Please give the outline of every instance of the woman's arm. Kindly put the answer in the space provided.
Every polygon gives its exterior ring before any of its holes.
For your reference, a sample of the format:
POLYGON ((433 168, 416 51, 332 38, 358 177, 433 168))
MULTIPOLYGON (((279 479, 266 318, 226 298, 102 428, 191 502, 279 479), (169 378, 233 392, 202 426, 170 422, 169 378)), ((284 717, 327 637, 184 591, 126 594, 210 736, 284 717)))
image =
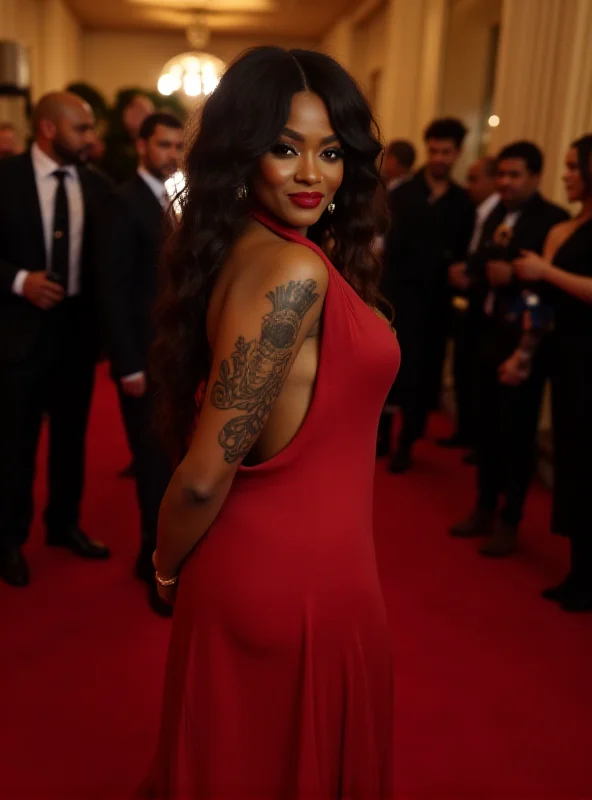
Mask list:
MULTIPOLYGON (((515 271, 519 278, 526 281, 537 281, 542 280, 571 295, 587 303, 592 304, 592 277, 575 275, 555 266, 551 263, 561 237, 565 237, 564 229, 565 223, 561 223, 551 229, 546 241, 543 256, 524 250, 522 254, 514 263, 515 271)), ((590 258, 592 262, 592 252, 590 258)))
MULTIPOLYGON (((543 272, 543 280, 566 292, 588 304, 592 304, 592 277, 576 275, 567 272, 551 264, 547 264, 543 272)), ((592 252, 590 256, 592 262, 592 252)))
POLYGON ((239 465, 257 441, 304 339, 320 317, 328 281, 327 269, 317 255, 299 245, 282 245, 273 248, 274 263, 247 268, 230 288, 221 315, 213 348, 212 369, 191 445, 186 456, 173 475, 160 508, 155 566, 160 576, 170 579, 178 574, 185 559, 212 524, 224 503, 239 465))

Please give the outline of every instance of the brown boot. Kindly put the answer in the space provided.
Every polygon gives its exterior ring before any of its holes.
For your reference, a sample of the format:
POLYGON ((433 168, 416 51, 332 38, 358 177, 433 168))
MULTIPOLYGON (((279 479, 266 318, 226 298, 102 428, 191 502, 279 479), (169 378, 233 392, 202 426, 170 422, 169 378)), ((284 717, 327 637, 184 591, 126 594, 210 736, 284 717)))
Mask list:
POLYGON ((479 550, 480 554, 487 557, 497 558, 509 556, 517 551, 518 547, 518 526, 508 524, 498 521, 496 525, 493 533, 479 550))
POLYGON ((459 538, 471 538, 483 536, 490 536, 493 531, 493 526, 495 517, 494 512, 477 508, 465 519, 451 527, 449 532, 452 537, 459 538))

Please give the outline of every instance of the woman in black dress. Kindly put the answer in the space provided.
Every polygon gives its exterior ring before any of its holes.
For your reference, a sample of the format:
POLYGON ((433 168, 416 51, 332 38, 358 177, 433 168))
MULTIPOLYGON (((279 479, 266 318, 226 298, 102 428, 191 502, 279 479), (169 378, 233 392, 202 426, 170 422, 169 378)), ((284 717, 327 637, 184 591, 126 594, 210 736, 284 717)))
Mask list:
POLYGON ((568 151, 564 179, 568 201, 582 203, 581 213, 573 219, 555 226, 549 233, 543 257, 528 252, 514 263, 516 273, 521 279, 530 281, 543 280, 555 288, 555 322, 553 338, 552 389, 553 411, 554 459, 553 531, 570 538, 571 570, 560 585, 543 590, 543 597, 559 602, 565 611, 592 611, 592 133, 574 142, 568 151))

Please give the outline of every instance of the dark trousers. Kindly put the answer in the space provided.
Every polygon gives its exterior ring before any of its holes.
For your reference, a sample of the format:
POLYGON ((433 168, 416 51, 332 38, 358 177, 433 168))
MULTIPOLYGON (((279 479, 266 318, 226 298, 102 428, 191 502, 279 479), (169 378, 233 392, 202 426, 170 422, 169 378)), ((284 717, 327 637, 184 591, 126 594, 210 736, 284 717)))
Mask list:
POLYGON ((592 537, 588 531, 578 535, 572 535, 570 538, 570 572, 573 579, 583 588, 592 592, 592 537))
POLYGON ((516 348, 519 339, 515 332, 491 328, 481 339, 476 350, 475 377, 475 441, 478 463, 478 505, 481 509, 495 511, 501 497, 505 497, 501 514, 502 521, 509 525, 517 525, 521 521, 524 503, 536 464, 536 442, 539 414, 547 372, 548 361, 545 344, 540 346, 534 358, 530 377, 519 386, 509 386, 499 383, 498 368, 516 348))
POLYGON ((153 430, 151 417, 153 404, 153 397, 150 390, 141 398, 130 397, 119 390, 120 403, 126 429, 134 460, 137 495, 141 521, 141 551, 145 554, 151 554, 155 548, 156 542, 158 515, 162 499, 171 477, 171 466, 153 430))
POLYGON ((415 441, 424 435, 429 412, 437 405, 441 388, 442 372, 445 357, 449 320, 448 294, 444 291, 431 295, 423 288, 405 288, 398 294, 398 301, 395 305, 395 318, 394 323, 401 349, 401 368, 388 401, 400 406, 401 426, 398 447, 409 450, 415 441))
POLYGON ((473 418, 474 400, 474 371, 476 346, 479 333, 479 326, 473 311, 468 308, 463 310, 454 308, 452 316, 452 326, 454 347, 453 356, 453 372, 456 409, 456 436, 469 445, 473 444, 475 423, 473 418))
POLYGON ((87 329, 88 320, 85 308, 79 299, 70 299, 48 312, 44 328, 31 353, 21 362, 0 364, 0 545, 21 546, 27 539, 33 512, 33 487, 36 455, 42 421, 45 413, 49 428, 48 482, 49 496, 45 517, 48 529, 57 530, 77 524, 84 483, 85 459, 85 438, 93 387, 95 363, 94 352, 87 329))

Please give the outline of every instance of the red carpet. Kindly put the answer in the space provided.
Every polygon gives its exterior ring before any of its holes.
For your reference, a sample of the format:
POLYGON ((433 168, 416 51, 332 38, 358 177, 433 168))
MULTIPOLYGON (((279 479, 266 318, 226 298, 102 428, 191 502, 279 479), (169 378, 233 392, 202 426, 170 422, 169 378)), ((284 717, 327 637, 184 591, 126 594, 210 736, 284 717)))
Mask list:
MULTIPOLYGON (((399 800, 592 800, 592 616, 570 616, 538 598, 539 589, 560 577, 565 567, 566 543, 548 535, 549 496, 539 488, 529 501, 522 554, 503 562, 490 562, 475 555, 475 543, 454 541, 445 534, 447 526, 471 507, 474 472, 460 464, 457 454, 441 451, 428 441, 418 449, 417 469, 405 477, 388 476, 381 461, 377 475, 376 515, 378 556, 391 618, 397 663, 399 800)), ((112 546, 114 556, 109 563, 84 563, 69 554, 45 549, 40 516, 44 494, 42 459, 36 493, 38 509, 33 535, 27 549, 34 583, 22 592, 0 584, 2 654, 0 664, 0 800, 124 800, 142 776, 154 745, 169 624, 149 612, 142 587, 131 576, 137 540, 137 519, 132 482, 115 476, 128 458, 112 386, 102 370, 96 392, 89 440, 88 487, 82 522, 88 532, 112 546)), ((436 419, 435 430, 441 433, 447 423, 436 419)))

